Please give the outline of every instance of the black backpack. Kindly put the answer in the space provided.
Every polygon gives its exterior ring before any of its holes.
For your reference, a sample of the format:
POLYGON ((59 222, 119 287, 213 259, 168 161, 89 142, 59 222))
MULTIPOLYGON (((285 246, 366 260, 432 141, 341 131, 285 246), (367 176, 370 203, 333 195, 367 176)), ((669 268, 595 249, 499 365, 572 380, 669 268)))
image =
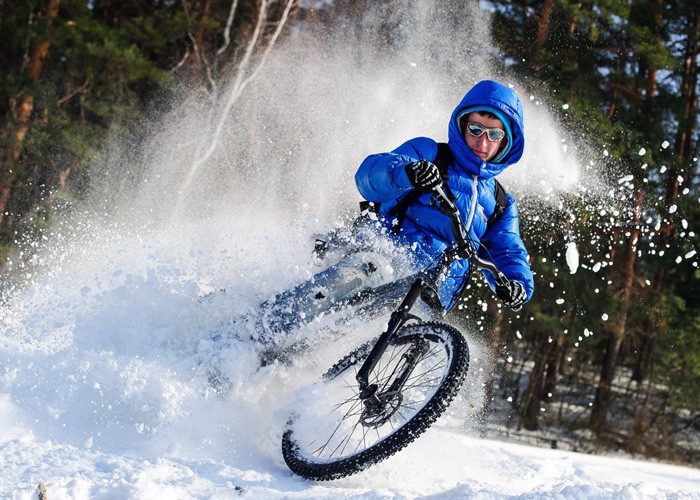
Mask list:
MULTIPOLYGON (((418 190, 414 189, 398 202, 386 215, 390 217, 396 217, 393 223, 392 234, 396 235, 399 233, 409 207, 421 194, 418 190)), ((448 168, 454 158, 447 143, 437 143, 438 149, 436 159, 432 162, 439 168, 443 181, 443 187, 448 197, 453 201, 456 199, 447 185, 447 181, 449 178, 448 168)), ((494 195, 496 201, 496 205, 493 213, 487 222, 487 231, 501 218, 505 211, 507 200, 507 195, 505 190, 498 180, 495 180, 494 195)), ((378 216, 379 212, 380 204, 366 201, 360 202, 361 218, 369 217, 370 211, 378 216)))

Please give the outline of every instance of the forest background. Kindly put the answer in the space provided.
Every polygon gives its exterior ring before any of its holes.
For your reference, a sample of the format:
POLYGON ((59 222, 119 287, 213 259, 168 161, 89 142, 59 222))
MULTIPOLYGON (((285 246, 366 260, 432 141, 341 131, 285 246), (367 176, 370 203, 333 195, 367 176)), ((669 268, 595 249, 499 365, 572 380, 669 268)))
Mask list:
MULTIPOLYGON (((536 93, 546 92, 563 128, 584 140, 589 150, 602 152, 595 160, 596 175, 607 176, 612 188, 605 199, 583 195, 567 197, 550 225, 538 220, 538 198, 518 197, 522 229, 530 254, 536 257, 537 296, 521 314, 502 311, 482 288, 472 289, 462 309, 484 331, 494 353, 494 369, 487 381, 492 407, 482 415, 487 423, 499 410, 507 416, 506 428, 515 437, 531 433, 558 445, 585 451, 615 450, 694 465, 700 464, 700 285, 696 251, 700 196, 698 181, 698 49, 700 45, 700 7, 695 0, 517 1, 480 2, 492 15, 493 46, 480 56, 536 93), (563 256, 561 241, 575 242, 575 253, 563 256)), ((108 172, 99 172, 105 145, 135 152, 182 92, 215 102, 226 78, 238 68, 240 93, 255 77, 255 69, 280 40, 298 35, 300 30, 342 30, 383 43, 387 52, 401 52, 404 30, 391 15, 391 2, 348 0, 325 2, 229 0, 119 2, 111 0, 36 0, 14 2, 0 1, 0 256, 3 274, 10 276, 32 256, 31 247, 47 236, 51 222, 68 215, 108 172)), ((135 153, 124 178, 110 181, 109 188, 118 190, 140 178, 139 160, 135 153)), ((459 25, 464 2, 445 0, 435 2, 459 25)))

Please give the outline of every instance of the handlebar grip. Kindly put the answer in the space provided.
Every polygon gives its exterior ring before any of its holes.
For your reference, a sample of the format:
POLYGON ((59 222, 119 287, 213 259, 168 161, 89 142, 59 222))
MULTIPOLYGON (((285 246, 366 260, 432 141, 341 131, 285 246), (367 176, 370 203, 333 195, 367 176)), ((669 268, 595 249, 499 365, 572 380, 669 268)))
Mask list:
POLYGON ((481 258, 476 255, 473 260, 475 266, 480 269, 484 269, 488 271, 493 275, 496 282, 499 285, 505 286, 509 285, 510 281, 497 267, 494 263, 481 258))

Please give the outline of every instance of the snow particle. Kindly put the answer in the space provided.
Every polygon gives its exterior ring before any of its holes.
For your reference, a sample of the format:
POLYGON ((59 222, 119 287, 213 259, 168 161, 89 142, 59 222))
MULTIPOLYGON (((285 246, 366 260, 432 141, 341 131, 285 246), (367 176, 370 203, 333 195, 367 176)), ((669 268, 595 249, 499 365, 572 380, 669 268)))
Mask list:
POLYGON ((618 184, 622 184, 628 182, 630 182, 634 180, 634 176, 632 175, 628 175, 623 177, 618 180, 618 184))
POLYGON ((571 274, 576 274, 579 264, 579 254, 575 243, 570 241, 567 245, 566 254, 566 261, 569 267, 571 274))

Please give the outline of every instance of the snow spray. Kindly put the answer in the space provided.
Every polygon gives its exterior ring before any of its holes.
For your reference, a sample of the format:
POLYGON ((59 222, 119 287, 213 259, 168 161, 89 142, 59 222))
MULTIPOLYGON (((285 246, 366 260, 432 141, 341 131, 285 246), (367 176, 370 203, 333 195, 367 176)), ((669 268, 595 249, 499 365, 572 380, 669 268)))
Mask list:
MULTIPOLYGON (((0 317, 2 359, 0 422, 22 422, 16 433, 63 442, 83 449, 124 450, 146 456, 199 456, 232 461, 280 464, 279 439, 287 396, 355 346, 359 336, 379 333, 382 324, 354 325, 296 366, 258 369, 255 345, 226 336, 232 320, 272 295, 311 277, 316 270, 309 262, 313 234, 349 221, 360 198, 352 180, 358 165, 368 154, 391 150, 412 137, 426 136, 445 141, 451 111, 473 84, 488 78, 513 87, 523 100, 527 143, 523 160, 503 176, 510 193, 533 193, 554 204, 581 182, 578 161, 549 112, 545 96, 531 95, 513 78, 492 68, 488 61, 495 55, 489 33, 489 16, 473 2, 456 2, 452 10, 437 9, 434 1, 392 3, 391 20, 399 29, 401 49, 389 49, 362 27, 317 33, 311 25, 299 24, 288 39, 279 42, 254 80, 236 99, 224 117, 210 110, 224 105, 233 88, 223 81, 216 101, 195 93, 182 96, 138 151, 123 151, 108 145, 94 171, 91 195, 72 215, 57 222, 16 271, 17 283, 7 297, 0 317), (212 116, 222 133, 213 137, 212 116)), ((481 399, 479 383, 473 383, 462 407, 456 406, 453 415, 481 399)), ((481 346, 472 342, 472 356, 479 359, 481 346)))

